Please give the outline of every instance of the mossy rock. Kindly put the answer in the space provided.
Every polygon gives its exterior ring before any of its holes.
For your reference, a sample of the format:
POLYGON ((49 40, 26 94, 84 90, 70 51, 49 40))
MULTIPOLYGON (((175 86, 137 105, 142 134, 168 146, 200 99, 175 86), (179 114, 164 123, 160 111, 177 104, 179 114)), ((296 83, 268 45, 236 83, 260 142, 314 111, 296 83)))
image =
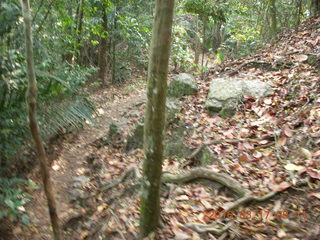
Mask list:
POLYGON ((173 98, 177 98, 186 95, 192 95, 198 92, 198 87, 196 82, 194 78, 191 74, 183 73, 176 75, 171 81, 168 88, 168 96, 173 98))
POLYGON ((210 165, 212 165, 216 162, 216 158, 214 157, 212 153, 208 148, 203 148, 195 157, 195 159, 200 166, 203 167, 210 165))
POLYGON ((178 123, 172 126, 171 125, 169 130, 170 134, 167 134, 164 143, 164 153, 165 157, 173 157, 173 156, 181 158, 185 158, 189 156, 191 154, 191 150, 184 144, 183 139, 186 129, 184 122, 180 121, 178 123))
POLYGON ((130 151, 130 150, 139 148, 143 148, 143 144, 144 128, 144 124, 143 119, 142 119, 137 122, 134 130, 132 135, 129 135, 127 139, 127 143, 125 149, 126 151, 130 151))
POLYGON ((110 123, 109 130, 108 134, 109 138, 115 137, 120 135, 119 126, 117 124, 113 123, 111 125, 110 123))

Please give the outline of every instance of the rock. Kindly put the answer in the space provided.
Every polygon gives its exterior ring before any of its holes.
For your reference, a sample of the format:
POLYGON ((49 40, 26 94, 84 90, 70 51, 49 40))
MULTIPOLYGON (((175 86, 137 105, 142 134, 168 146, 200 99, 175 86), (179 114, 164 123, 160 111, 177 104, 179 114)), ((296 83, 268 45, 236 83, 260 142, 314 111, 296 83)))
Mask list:
POLYGON ((167 134, 164 143, 164 156, 166 157, 170 157, 174 156, 176 157, 183 158, 187 157, 191 154, 191 150, 184 144, 183 139, 184 134, 186 130, 184 122, 180 121, 179 122, 170 128, 170 134, 167 134))
POLYGON ((90 178, 89 178, 85 176, 77 176, 79 177, 74 177, 71 182, 73 187, 75 188, 79 188, 82 187, 86 185, 90 182, 90 178))
POLYGON ((255 98, 261 98, 270 95, 273 91, 271 87, 267 83, 259 81, 253 80, 244 80, 229 78, 216 78, 218 79, 213 79, 210 85, 209 92, 206 104, 206 107, 211 114, 215 113, 219 113, 220 117, 227 118, 233 116, 236 112, 238 103, 244 95, 249 95, 255 98))
POLYGON ((200 166, 203 167, 207 166, 208 165, 213 165, 217 160, 213 155, 211 151, 208 150, 208 148, 203 148, 195 157, 195 159, 200 166))
POLYGON ((136 124, 133 133, 129 134, 127 138, 127 141, 125 149, 127 152, 133 149, 142 148, 143 148, 144 123, 144 118, 141 118, 136 124))
MULTIPOLYGON (((144 118, 141 118, 136 124, 134 129, 133 132, 128 135, 127 139, 127 143, 125 149, 127 151, 129 151, 133 149, 142 148, 143 146, 144 118)), ((166 117, 167 127, 174 120, 177 113, 180 112, 181 108, 181 104, 179 100, 175 99, 167 99, 166 104, 166 117)))
POLYGON ((70 201, 75 201, 86 198, 86 196, 85 191, 78 189, 73 189, 69 192, 70 194, 70 201))
POLYGON ((108 134, 109 138, 116 137, 114 136, 119 136, 120 134, 118 125, 114 123, 113 123, 109 125, 109 130, 108 134))
POLYGON ((198 92, 198 87, 196 82, 194 78, 191 74, 184 73, 180 73, 173 78, 169 85, 168 90, 168 96, 170 97, 177 98, 184 95, 190 95, 194 94, 198 92))
MULTIPOLYGON (((165 157, 169 157, 174 156, 183 158, 188 156, 191 154, 191 150, 186 147, 183 141, 183 136, 186 129, 183 122, 179 122, 173 126, 170 125, 170 134, 167 134, 164 141, 164 153, 165 157)), ((127 143, 125 150, 128 151, 133 150, 131 149, 143 148, 143 123, 140 119, 140 121, 138 121, 134 130, 133 134, 128 136, 127 143)))
POLYGON ((179 100, 175 99, 170 99, 168 98, 166 102, 166 119, 167 123, 168 123, 172 122, 175 118, 176 114, 180 112, 181 108, 181 104, 179 100))

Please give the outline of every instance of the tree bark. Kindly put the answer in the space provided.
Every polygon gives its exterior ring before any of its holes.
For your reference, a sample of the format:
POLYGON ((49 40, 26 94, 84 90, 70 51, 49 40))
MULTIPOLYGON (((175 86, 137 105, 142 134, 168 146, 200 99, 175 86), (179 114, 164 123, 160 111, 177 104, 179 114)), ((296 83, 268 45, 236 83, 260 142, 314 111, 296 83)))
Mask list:
POLYGON ((217 54, 217 51, 220 46, 222 42, 222 34, 221 30, 222 24, 220 21, 215 21, 215 24, 213 28, 213 33, 212 44, 212 48, 215 54, 217 54))
POLYGON ((107 36, 108 24, 108 20, 106 10, 106 6, 104 6, 103 11, 103 22, 102 24, 104 33, 101 37, 99 49, 99 56, 98 60, 99 72, 99 77, 104 85, 106 85, 107 66, 108 64, 107 55, 108 45, 107 36))
POLYGON ((81 55, 81 47, 82 33, 83 17, 84 13, 83 8, 83 0, 80 0, 79 2, 77 16, 76 35, 77 33, 77 44, 76 48, 77 62, 80 63, 81 55))
POLYGON ((141 237, 145 237, 158 226, 160 215, 160 187, 162 170, 163 156, 163 143, 165 123, 165 106, 167 87, 167 79, 171 40, 172 26, 174 6, 174 0, 156 0, 155 16, 154 21, 152 38, 149 61, 148 74, 148 84, 147 95, 148 101, 145 115, 144 134, 144 149, 145 157, 143 165, 143 176, 142 183, 141 206, 140 233, 141 237))
POLYGON ((276 0, 270 0, 270 13, 271 27, 270 25, 271 29, 271 38, 273 38, 277 33, 277 21, 276 4, 276 0))
POLYGON ((29 0, 20 0, 22 8, 22 12, 24 21, 25 36, 26 54, 27 64, 28 88, 27 92, 26 101, 28 106, 29 124, 30 130, 36 146, 37 151, 40 164, 40 169, 45 192, 47 199, 48 207, 53 231, 54 239, 57 240, 62 240, 62 236, 61 234, 54 195, 50 178, 49 169, 47 163, 47 157, 44 148, 42 140, 40 134, 40 130, 36 118, 36 110, 37 86, 34 67, 33 46, 31 28, 31 22, 29 0))
POLYGON ((302 0, 297 0, 296 2, 297 6, 296 19, 296 24, 294 25, 298 26, 300 24, 301 18, 302 13, 303 15, 302 10, 302 0))

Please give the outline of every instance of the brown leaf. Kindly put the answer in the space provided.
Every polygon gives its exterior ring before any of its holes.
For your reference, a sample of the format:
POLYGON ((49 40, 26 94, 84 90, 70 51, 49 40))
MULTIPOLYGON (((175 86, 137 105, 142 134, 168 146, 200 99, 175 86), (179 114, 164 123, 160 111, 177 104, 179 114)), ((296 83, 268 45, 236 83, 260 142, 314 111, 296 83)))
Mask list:
POLYGON ((283 133, 288 137, 292 137, 293 135, 293 133, 289 126, 285 125, 283 129, 283 133))
POLYGON ((189 200, 189 197, 186 195, 181 195, 175 198, 177 201, 184 201, 189 200))
POLYGON ((299 55, 295 55, 294 58, 297 62, 303 62, 307 60, 308 58, 308 56, 303 54, 297 54, 299 55))
POLYGON ((287 141, 287 137, 283 135, 283 136, 280 137, 278 143, 279 146, 284 146, 285 145, 287 141))
POLYGON ((275 191, 279 192, 284 190, 290 187, 291 185, 291 184, 287 182, 283 182, 277 185, 275 184, 270 184, 269 188, 270 187, 273 191, 275 191))
POLYGON ((310 197, 315 197, 319 199, 320 199, 320 192, 316 192, 318 193, 311 193, 307 196, 309 197, 312 198, 310 197))
POLYGON ((318 179, 320 179, 320 176, 318 172, 314 169, 307 169, 307 172, 311 178, 318 179))
POLYGON ((179 231, 175 231, 175 240, 187 240, 192 238, 187 234, 183 232, 179 231))
POLYGON ((249 154, 243 153, 241 155, 240 153, 239 160, 239 161, 243 163, 247 163, 251 160, 250 159, 248 155, 249 154))

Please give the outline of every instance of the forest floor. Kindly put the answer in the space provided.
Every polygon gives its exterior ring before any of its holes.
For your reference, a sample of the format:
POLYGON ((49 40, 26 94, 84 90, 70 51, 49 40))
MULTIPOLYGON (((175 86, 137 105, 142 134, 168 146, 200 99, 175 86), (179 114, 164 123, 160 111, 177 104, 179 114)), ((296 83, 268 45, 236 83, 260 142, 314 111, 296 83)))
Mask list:
MULTIPOLYGON (((210 171, 227 174, 256 197, 275 192, 270 198, 259 201, 245 201, 227 213, 219 214, 229 204, 237 201, 237 196, 233 195, 228 187, 214 189, 199 182, 188 184, 167 184, 163 187, 161 195, 162 214, 161 221, 162 227, 148 239, 175 239, 180 240, 195 239, 320 239, 320 72, 320 18, 309 20, 296 29, 282 34, 277 44, 266 47, 256 54, 240 59, 229 60, 221 65, 214 67, 204 80, 198 79, 199 93, 191 96, 182 97, 183 107, 177 118, 185 122, 188 129, 193 129, 192 134, 185 133, 184 142, 189 148, 194 150, 205 145, 217 156, 216 164, 206 167, 210 171), (218 77, 234 77, 244 79, 257 79, 269 83, 275 90, 272 95, 259 100, 245 97, 236 115, 228 119, 208 115, 205 108, 205 103, 210 81, 218 77), (197 223, 199 227, 195 227, 189 223, 197 223), (207 143, 219 139, 218 143, 207 143)), ((136 176, 126 174, 128 169, 140 169, 143 156, 142 150, 124 151, 126 135, 142 115, 145 101, 145 89, 137 88, 129 92, 126 87, 101 90, 90 96, 96 104, 99 114, 94 125, 88 125, 85 129, 65 136, 59 140, 60 150, 51 166, 52 177, 55 188, 60 216, 67 239, 74 240, 87 239, 137 239, 139 216, 139 182, 136 176), (106 140, 110 124, 115 122, 122 123, 122 135, 110 141, 106 140)), ((44 194, 41 188, 32 192, 33 200, 27 207, 31 222, 31 227, 15 226, 14 233, 19 239, 48 240, 52 238, 44 194)), ((167 158, 164 163, 164 171, 174 173, 186 172, 195 168, 196 164, 189 159, 167 158)), ((41 186, 39 174, 36 170, 28 176, 41 186)))

